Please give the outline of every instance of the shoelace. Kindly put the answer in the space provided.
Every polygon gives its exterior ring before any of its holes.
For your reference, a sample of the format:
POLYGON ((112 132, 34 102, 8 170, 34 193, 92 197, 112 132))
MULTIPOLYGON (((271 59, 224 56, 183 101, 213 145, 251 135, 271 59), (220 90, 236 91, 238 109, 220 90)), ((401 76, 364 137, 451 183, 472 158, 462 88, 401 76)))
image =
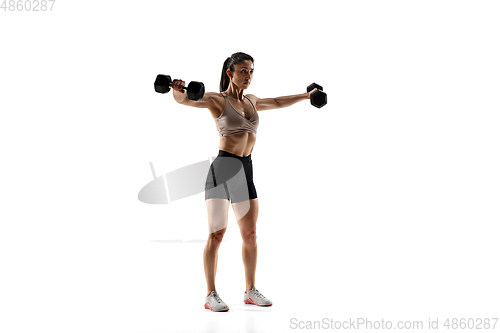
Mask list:
POLYGON ((219 303, 221 303, 222 300, 221 299, 217 293, 215 293, 212 295, 215 300, 219 303))
POLYGON ((257 297, 261 297, 264 298, 266 297, 262 294, 256 289, 255 288, 255 293, 257 297))

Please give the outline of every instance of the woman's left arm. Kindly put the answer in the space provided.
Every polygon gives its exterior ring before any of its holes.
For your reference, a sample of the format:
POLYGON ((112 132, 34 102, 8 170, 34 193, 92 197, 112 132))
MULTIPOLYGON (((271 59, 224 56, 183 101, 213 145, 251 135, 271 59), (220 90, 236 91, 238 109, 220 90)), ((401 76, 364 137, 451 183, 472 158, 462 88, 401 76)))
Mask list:
POLYGON ((256 101, 256 107, 257 111, 261 111, 282 108, 290 106, 298 102, 305 100, 310 99, 310 94, 317 89, 302 94, 286 96, 274 98, 267 98, 261 99, 253 95, 246 95, 253 98, 252 99, 256 101))

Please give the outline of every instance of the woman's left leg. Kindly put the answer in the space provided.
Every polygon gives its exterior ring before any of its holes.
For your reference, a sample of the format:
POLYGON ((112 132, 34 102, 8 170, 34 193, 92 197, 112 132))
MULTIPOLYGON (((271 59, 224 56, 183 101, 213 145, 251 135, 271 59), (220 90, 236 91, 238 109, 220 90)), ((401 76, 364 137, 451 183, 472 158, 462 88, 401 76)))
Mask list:
POLYGON ((257 260, 256 224, 258 216, 258 198, 248 200, 232 204, 240 230, 243 242, 242 249, 242 257, 245 268, 246 289, 245 292, 250 291, 255 285, 255 276, 257 260))

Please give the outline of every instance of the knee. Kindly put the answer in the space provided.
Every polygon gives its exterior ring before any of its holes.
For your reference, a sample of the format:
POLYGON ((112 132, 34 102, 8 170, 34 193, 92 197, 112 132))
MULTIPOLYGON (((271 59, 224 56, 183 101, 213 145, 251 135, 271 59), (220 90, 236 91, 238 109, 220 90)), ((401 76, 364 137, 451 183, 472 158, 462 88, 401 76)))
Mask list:
POLYGON ((245 244, 246 245, 256 245, 257 242, 256 241, 257 239, 256 230, 250 230, 252 231, 245 232, 242 236, 243 241, 245 244))
POLYGON ((223 229, 209 234, 209 237, 208 242, 216 245, 220 245, 220 243, 221 243, 226 230, 226 228, 223 229))

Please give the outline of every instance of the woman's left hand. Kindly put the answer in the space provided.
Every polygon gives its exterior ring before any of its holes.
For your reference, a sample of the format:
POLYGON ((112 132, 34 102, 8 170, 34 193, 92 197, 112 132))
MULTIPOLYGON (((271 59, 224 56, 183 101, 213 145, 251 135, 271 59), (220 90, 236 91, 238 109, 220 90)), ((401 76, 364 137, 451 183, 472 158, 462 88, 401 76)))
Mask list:
POLYGON ((307 92, 307 98, 310 99, 310 97, 311 93, 312 93, 318 89, 316 88, 315 88, 309 92, 307 92))

